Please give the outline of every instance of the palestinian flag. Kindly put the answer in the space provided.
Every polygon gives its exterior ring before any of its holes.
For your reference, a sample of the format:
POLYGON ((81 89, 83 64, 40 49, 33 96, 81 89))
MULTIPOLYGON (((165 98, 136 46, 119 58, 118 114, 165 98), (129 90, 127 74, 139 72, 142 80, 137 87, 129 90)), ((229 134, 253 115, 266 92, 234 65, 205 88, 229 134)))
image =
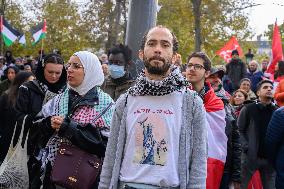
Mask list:
POLYGON ((20 34, 20 32, 15 29, 1 16, 1 22, 0 20, 1 30, 1 34, 3 38, 3 40, 5 44, 5 45, 9 47, 10 46, 14 43, 15 40, 17 40, 20 34))
POLYGON ((32 27, 31 30, 32 35, 33 39, 32 45, 34 45, 42 39, 46 37, 46 20, 43 20, 45 21, 41 23, 36 26, 32 27))
POLYGON ((26 44, 26 39, 24 34, 20 34, 19 39, 19 43, 23 45, 24 47, 26 44))

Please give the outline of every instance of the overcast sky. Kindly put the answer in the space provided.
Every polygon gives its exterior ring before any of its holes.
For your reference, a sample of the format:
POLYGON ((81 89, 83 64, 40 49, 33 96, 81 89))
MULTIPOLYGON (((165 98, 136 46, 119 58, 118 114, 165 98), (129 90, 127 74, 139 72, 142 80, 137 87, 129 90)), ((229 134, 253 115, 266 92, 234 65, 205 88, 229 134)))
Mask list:
POLYGON ((270 24, 274 24, 274 23, 277 17, 277 21, 278 25, 282 24, 284 21, 284 0, 254 0, 254 3, 259 3, 263 5, 261 5, 247 10, 250 16, 250 25, 255 33, 256 34, 255 36, 263 33, 263 32, 268 30, 267 27, 270 24))

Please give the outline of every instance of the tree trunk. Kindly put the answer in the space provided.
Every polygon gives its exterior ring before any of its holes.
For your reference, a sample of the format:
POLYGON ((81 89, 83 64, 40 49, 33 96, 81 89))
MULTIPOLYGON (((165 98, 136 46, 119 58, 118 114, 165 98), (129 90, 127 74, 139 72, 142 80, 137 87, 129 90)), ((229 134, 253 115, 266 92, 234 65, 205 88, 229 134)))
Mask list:
POLYGON ((145 32, 156 25, 157 14, 157 10, 156 7, 157 3, 156 0, 130 0, 128 14, 129 15, 128 19, 126 37, 126 45, 127 45, 131 48, 133 56, 133 60, 139 59, 138 58, 138 52, 140 48, 142 38, 145 32))
POLYGON ((202 39, 201 32, 201 0, 191 0, 193 8, 194 21, 195 29, 195 51, 201 51, 201 46, 202 42, 201 37, 202 39))
POLYGON ((116 44, 118 40, 119 29, 120 25, 120 21, 122 10, 121 11, 122 4, 122 0, 116 0, 116 3, 114 11, 115 19, 114 25, 112 33, 113 37, 113 43, 116 44))
MULTIPOLYGON (((112 44, 114 44, 115 43, 113 37, 114 39, 113 34, 114 18, 115 18, 114 11, 113 12, 111 7, 108 10, 108 16, 109 14, 108 21, 108 27, 107 34, 108 38, 105 44, 105 49, 106 51, 111 48, 112 44)), ((106 5, 110 6, 111 4, 112 6, 112 4, 111 0, 106 0, 106 5)))
POLYGON ((122 6, 123 9, 122 14, 124 22, 123 20, 123 27, 122 25, 123 31, 123 39, 124 43, 126 39, 126 35, 127 21, 127 4, 126 0, 123 0, 122 3, 123 8, 122 6))

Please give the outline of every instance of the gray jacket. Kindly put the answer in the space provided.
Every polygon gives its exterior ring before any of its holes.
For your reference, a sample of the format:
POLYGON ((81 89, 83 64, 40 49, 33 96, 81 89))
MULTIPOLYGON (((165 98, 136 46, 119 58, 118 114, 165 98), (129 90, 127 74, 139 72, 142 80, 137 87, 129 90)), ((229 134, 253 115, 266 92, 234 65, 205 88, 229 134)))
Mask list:
MULTIPOLYGON (((195 92, 191 91, 184 92, 182 111, 182 124, 180 134, 179 157, 179 168, 180 189, 206 189, 207 159, 207 140, 206 117, 202 101, 195 92)), ((127 94, 124 94, 117 100, 115 110, 112 121, 110 137, 108 143, 101 175, 99 187, 101 189, 117 189, 118 187, 119 177, 125 144, 126 142, 126 128, 127 106, 127 94)))

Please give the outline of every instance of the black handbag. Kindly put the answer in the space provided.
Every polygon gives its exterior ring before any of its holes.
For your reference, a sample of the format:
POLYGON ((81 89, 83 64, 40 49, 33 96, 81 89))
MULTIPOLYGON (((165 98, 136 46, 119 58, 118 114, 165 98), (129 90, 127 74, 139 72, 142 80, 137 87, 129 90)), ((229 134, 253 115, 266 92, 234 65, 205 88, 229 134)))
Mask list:
POLYGON ((62 143, 57 154, 54 165, 52 170, 51 179, 54 184, 61 186, 67 189, 91 189, 94 184, 101 170, 102 163, 102 159, 98 158, 96 155, 90 154, 82 150, 75 146, 62 143))
MULTIPOLYGON (((77 147, 78 146, 62 143, 61 143, 52 169, 51 176, 51 181, 55 184, 59 186, 65 187, 67 189, 88 189, 92 188, 96 181, 100 173, 103 161, 103 160, 93 154, 91 154, 77 147)), ((94 118, 93 122, 100 118, 105 112, 110 109, 113 104, 114 103, 110 103, 101 113, 94 118)))

